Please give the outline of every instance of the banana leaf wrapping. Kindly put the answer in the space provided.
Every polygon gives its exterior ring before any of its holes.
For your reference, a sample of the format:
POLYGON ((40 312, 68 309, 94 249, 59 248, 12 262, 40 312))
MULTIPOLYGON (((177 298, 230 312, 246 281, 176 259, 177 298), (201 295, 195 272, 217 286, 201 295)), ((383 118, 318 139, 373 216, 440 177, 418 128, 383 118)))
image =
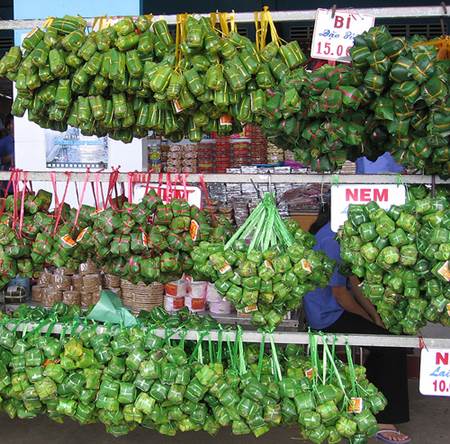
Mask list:
POLYGON ((394 333, 414 334, 429 321, 442 323, 442 316, 449 293, 449 282, 442 278, 445 273, 442 260, 447 261, 449 256, 448 239, 448 230, 442 217, 449 212, 448 200, 427 195, 427 191, 413 189, 410 200, 402 206, 393 206, 388 211, 382 210, 373 202, 364 206, 351 206, 349 212, 349 222, 341 234, 341 254, 344 261, 350 264, 354 273, 363 281, 362 288, 364 293, 375 305, 387 328, 394 333), (355 236, 355 229, 358 229, 359 236, 355 236), (376 234, 372 233, 374 223, 376 234), (368 222, 369 217, 375 222, 368 222), (441 269, 440 274, 435 271, 441 269), (421 198, 415 198, 414 194, 421 198))

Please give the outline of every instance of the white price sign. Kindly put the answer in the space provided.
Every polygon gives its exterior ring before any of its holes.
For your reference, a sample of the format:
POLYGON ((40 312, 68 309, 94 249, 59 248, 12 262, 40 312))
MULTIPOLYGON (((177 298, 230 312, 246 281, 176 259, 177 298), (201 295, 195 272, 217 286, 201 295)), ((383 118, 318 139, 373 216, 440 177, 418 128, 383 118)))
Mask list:
POLYGON ((382 208, 387 210, 393 205, 401 205, 405 203, 406 199, 406 190, 404 185, 387 184, 385 185, 379 184, 375 185, 361 184, 344 184, 331 187, 331 227, 332 231, 337 232, 340 227, 347 219, 348 208, 350 204, 366 204, 371 201, 376 202, 382 208))
POLYGON ((446 349, 422 349, 421 353, 420 376, 420 380, 419 389, 421 394, 432 396, 450 396, 450 350, 446 349))
POLYGON ((350 62, 350 49, 353 45, 354 37, 370 29, 374 25, 375 17, 361 14, 356 11, 339 10, 335 11, 334 17, 332 10, 324 9, 318 9, 316 15, 311 51, 311 58, 329 60, 333 60, 341 62, 350 62))

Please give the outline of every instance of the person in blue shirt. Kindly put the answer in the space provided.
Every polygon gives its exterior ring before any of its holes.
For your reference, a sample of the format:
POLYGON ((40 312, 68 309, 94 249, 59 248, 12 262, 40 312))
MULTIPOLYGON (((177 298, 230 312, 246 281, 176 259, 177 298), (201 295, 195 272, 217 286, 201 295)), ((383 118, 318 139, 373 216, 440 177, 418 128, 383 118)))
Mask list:
MULTIPOLYGON (((370 301, 366 299, 359 288, 359 282, 355 276, 345 277, 339 270, 339 266, 342 262, 340 256, 340 246, 336 239, 336 234, 331 230, 330 221, 330 209, 329 204, 324 204, 318 218, 309 231, 316 236, 316 242, 315 249, 323 251, 329 257, 337 262, 334 272, 327 287, 317 289, 305 295, 303 305, 308 325, 313 329, 331 333, 367 334, 384 335, 389 334, 375 308, 370 301)), ((408 436, 398 431, 394 424, 409 422, 409 407, 406 354, 405 349, 369 347, 370 355, 365 363, 368 379, 378 387, 386 397, 388 402, 386 409, 377 416, 379 431, 376 435, 378 439, 387 443, 400 443, 405 444, 412 441, 408 436)))
POLYGON ((392 173, 401 173, 404 171, 404 167, 396 163, 396 162, 390 153, 387 152, 382 155, 378 157, 375 161, 371 161, 365 157, 361 157, 356 160, 356 174, 369 174, 392 173))

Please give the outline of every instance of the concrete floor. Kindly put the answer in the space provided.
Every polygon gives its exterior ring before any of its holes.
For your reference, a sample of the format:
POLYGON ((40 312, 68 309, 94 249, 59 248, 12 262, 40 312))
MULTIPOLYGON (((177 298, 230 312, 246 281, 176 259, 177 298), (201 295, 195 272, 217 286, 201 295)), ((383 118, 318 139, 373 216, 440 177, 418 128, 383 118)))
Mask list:
MULTIPOLYGON (((237 437, 233 436, 229 430, 223 430, 214 439, 204 432, 190 433, 179 433, 175 438, 169 438, 147 429, 140 428, 125 437, 115 438, 105 432, 103 426, 99 424, 86 426, 81 426, 69 420, 63 425, 56 424, 44 416, 33 420, 10 420, 5 414, 0 414, 0 444, 92 444, 108 444, 112 443, 123 444, 136 444, 150 441, 154 444, 166 444, 170 442, 178 444, 211 444, 213 440, 227 443, 250 444, 271 444, 275 442, 284 443, 291 442, 301 444, 296 428, 277 428, 258 439, 251 436, 237 437)), ((411 381, 410 386, 411 412, 411 422, 401 427, 403 432, 410 434, 416 444, 449 444, 450 440, 449 422, 450 416, 450 398, 423 397, 419 394, 417 381, 411 381)), ((373 443, 378 442, 372 439, 373 443)))

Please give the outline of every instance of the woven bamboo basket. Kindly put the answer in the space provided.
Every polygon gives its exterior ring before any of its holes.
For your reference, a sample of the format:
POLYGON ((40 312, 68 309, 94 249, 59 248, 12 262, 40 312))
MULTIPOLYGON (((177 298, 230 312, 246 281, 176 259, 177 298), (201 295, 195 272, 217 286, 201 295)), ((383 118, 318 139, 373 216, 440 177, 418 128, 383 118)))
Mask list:
POLYGON ((92 293, 86 292, 87 291, 82 291, 81 294, 81 300, 80 298, 81 306, 84 308, 88 307, 91 303, 92 305, 92 293))
POLYGON ((103 279, 105 289, 106 288, 120 288, 121 284, 121 279, 119 276, 108 274, 104 274, 103 279))
POLYGON ((83 286, 83 276, 82 276, 78 274, 74 274, 72 277, 72 286, 74 290, 81 290, 83 286))
POLYGON ((99 270, 98 269, 96 265, 92 260, 88 260, 87 262, 80 264, 79 268, 79 272, 83 275, 88 275, 98 273, 99 270))
POLYGON ((44 289, 42 297, 42 304, 46 307, 51 307, 57 302, 61 302, 62 300, 62 291, 53 286, 49 286, 44 289))
POLYGON ((164 285, 159 283, 153 283, 149 285, 146 285, 142 283, 134 284, 128 281, 121 279, 122 299, 125 306, 129 307, 132 311, 137 312, 141 310, 146 310, 148 311, 163 304, 164 289, 164 285))
POLYGON ((41 303, 42 301, 44 289, 45 288, 39 285, 34 285, 32 288, 32 301, 37 303, 41 303))
POLYGON ((81 294, 79 291, 75 290, 68 290, 63 292, 63 302, 68 305, 80 305, 81 303, 81 294))

